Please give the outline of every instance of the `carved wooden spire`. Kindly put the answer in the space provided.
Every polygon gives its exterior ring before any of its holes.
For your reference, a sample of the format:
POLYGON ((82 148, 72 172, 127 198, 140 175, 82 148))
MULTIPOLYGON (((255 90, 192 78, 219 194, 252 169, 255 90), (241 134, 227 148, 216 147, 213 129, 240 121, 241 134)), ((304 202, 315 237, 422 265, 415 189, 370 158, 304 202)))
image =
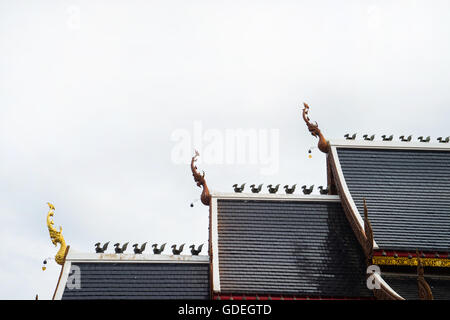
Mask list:
POLYGON ((423 266, 418 250, 416 250, 417 260, 417 273, 418 279, 417 277, 418 287, 418 291, 419 299, 422 300, 433 300, 433 295, 430 287, 426 281, 424 277, 424 270, 423 266))
POLYGON ((304 121, 307 125, 308 129, 313 136, 319 138, 318 147, 319 150, 325 153, 328 153, 329 149, 329 143, 322 134, 318 126, 317 121, 315 124, 311 123, 311 122, 308 115, 309 109, 309 108, 308 104, 304 103, 303 116, 304 121))
POLYGON ((368 211, 365 198, 363 198, 364 212, 364 231, 366 238, 366 242, 364 248, 365 253, 367 258, 368 264, 372 264, 373 250, 373 241, 374 243, 373 236, 373 232, 371 224, 368 218, 368 211))
POLYGON ((205 178, 205 173, 201 174, 197 171, 197 168, 194 163, 197 161, 197 156, 198 158, 199 154, 197 150, 195 150, 195 154, 192 158, 191 164, 191 168, 194 178, 195 182, 196 182, 198 187, 203 187, 203 190, 200 198, 202 203, 205 205, 209 205, 211 196, 208 189, 205 178))

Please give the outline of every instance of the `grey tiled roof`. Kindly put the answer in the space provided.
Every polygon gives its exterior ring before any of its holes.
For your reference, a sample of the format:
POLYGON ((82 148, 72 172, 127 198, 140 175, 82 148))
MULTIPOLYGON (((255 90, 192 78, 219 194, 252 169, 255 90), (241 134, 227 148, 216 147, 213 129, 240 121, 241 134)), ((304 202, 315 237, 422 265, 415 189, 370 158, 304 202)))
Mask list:
POLYGON ((450 151, 374 149, 338 148, 337 151, 345 180, 352 197, 360 213, 363 214, 362 197, 366 198, 369 216, 373 229, 375 240, 380 248, 403 250, 427 250, 450 251, 450 151))
MULTIPOLYGON (((418 292, 417 275, 408 276, 404 275, 387 274, 383 274, 382 276, 384 280, 388 283, 391 288, 404 298, 408 300, 415 300, 419 299, 418 292)), ((424 276, 428 284, 429 284, 435 300, 450 300, 450 277, 442 277, 424 276)))
POLYGON ((62 299, 209 299, 210 292, 209 279, 209 263, 112 263, 108 262, 94 263, 96 262, 82 263, 79 262, 71 264, 78 266, 81 272, 81 289, 71 289, 65 288, 62 299))
POLYGON ((309 201, 291 201, 283 200, 277 201, 218 199, 218 240, 220 285, 222 293, 273 294, 287 294, 307 296, 346 297, 374 297, 366 287, 366 269, 363 253, 346 219, 339 202, 309 201))

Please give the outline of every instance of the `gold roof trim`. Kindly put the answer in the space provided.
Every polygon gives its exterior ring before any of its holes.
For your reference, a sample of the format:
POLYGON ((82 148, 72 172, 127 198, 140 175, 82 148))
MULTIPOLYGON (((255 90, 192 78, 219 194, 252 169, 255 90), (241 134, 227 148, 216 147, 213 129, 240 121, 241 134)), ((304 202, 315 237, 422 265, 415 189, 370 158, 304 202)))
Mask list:
MULTIPOLYGON (((396 257, 377 256, 373 256, 372 260, 373 264, 380 265, 385 265, 408 266, 418 266, 417 258, 400 257, 394 258, 396 257)), ((434 258, 421 258, 422 265, 429 267, 445 267, 450 268, 450 259, 434 258)))

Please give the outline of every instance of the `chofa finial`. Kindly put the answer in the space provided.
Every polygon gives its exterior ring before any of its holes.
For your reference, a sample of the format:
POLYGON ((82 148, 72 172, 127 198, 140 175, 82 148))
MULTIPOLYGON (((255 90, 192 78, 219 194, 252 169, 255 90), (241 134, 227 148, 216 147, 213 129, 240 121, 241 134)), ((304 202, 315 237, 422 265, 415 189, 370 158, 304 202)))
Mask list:
POLYGON ((52 242, 56 247, 57 243, 60 243, 60 248, 57 253, 55 257, 55 261, 59 264, 62 265, 64 262, 66 250, 67 247, 63 236, 62 235, 62 226, 58 232, 53 226, 54 223, 51 217, 53 217, 55 208, 52 204, 48 202, 49 210, 49 211, 47 215, 47 224, 50 236, 52 242))
POLYGON ((305 122, 307 125, 308 129, 313 136, 319 138, 318 147, 319 150, 325 153, 328 153, 329 149, 329 143, 322 134, 318 126, 317 121, 315 124, 311 123, 311 122, 308 115, 309 109, 309 107, 307 103, 303 103, 304 105, 303 114, 303 118, 305 122))
POLYGON ((191 168, 194 178, 195 182, 196 182, 198 187, 203 187, 203 190, 200 198, 202 203, 205 205, 209 205, 211 196, 208 189, 205 178, 205 173, 201 174, 197 171, 197 166, 196 168, 195 163, 199 154, 197 150, 195 150, 195 154, 192 158, 191 164, 191 168))

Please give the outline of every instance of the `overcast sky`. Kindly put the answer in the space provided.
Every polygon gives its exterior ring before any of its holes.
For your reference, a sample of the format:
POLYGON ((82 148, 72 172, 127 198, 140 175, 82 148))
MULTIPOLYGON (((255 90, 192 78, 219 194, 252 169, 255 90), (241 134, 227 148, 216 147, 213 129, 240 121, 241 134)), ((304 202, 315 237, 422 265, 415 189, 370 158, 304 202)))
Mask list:
MULTIPOLYGON (((449 135, 450 103, 450 1, 210 1, 11 1, 0 1, 0 299, 33 299, 37 293, 41 299, 51 299, 61 268, 51 260, 45 273, 41 269, 43 259, 54 256, 57 250, 51 243, 46 224, 47 200, 55 205, 55 226, 62 226, 65 240, 74 250, 94 253, 94 242, 107 242, 199 244, 208 241, 208 209, 197 200, 193 209, 188 205, 200 196, 201 189, 194 184, 189 165, 173 157, 180 145, 204 153, 209 142, 226 138, 226 132, 235 132, 239 129, 266 134, 273 139, 261 140, 258 145, 268 147, 278 164, 273 172, 264 172, 262 163, 224 163, 219 158, 199 163, 211 190, 230 192, 234 183, 296 184, 326 184, 325 155, 314 149, 310 160, 306 151, 318 141, 309 134, 301 117, 300 106, 304 100, 311 105, 310 118, 317 122, 327 138, 341 138, 345 133, 396 134, 430 135, 434 138, 449 135)), ((238 152, 224 147, 222 153, 238 152)))

